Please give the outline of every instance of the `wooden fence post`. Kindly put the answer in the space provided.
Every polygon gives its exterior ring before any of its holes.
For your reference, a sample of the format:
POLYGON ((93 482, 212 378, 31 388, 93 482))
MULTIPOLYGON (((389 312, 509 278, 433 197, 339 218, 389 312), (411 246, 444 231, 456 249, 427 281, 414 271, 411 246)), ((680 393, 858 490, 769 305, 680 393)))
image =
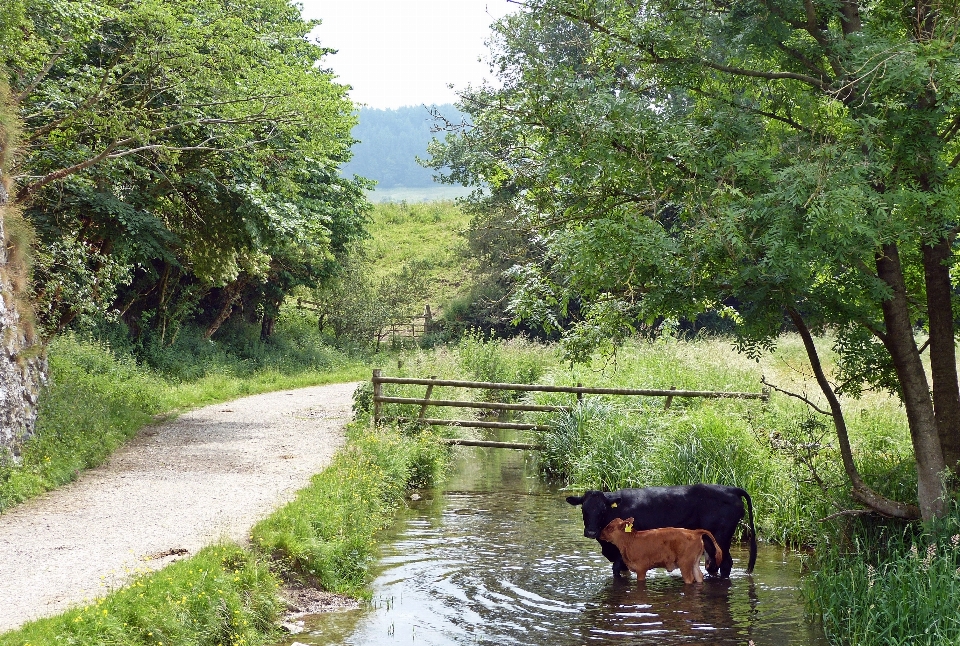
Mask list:
MULTIPOLYGON (((671 404, 673 399, 673 395, 668 395, 666 398, 664 410, 668 410, 671 404)), ((670 390, 676 390, 676 386, 671 386, 670 390)))
MULTIPOLYGON (((419 414, 418 419, 422 420, 425 419, 425 415, 427 408, 429 405, 426 400, 430 400, 433 388, 433 384, 429 384, 426 389, 425 397, 424 398, 425 402, 421 406, 419 414)), ((438 377, 435 375, 428 377, 431 379, 435 379, 438 377)))
POLYGON ((381 413, 381 404, 380 400, 382 392, 382 386, 380 381, 381 373, 381 369, 374 369, 372 373, 373 395, 373 422, 374 426, 378 426, 380 421, 381 413))

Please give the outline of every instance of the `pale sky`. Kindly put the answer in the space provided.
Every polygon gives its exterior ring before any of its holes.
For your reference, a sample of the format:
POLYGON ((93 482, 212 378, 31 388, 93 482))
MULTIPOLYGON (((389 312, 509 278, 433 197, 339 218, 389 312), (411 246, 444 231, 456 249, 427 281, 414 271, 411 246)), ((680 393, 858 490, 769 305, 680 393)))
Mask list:
POLYGON ((489 36, 489 25, 498 18, 517 10, 517 6, 504 0, 300 0, 305 18, 322 20, 323 24, 314 32, 321 45, 338 50, 337 54, 325 58, 325 66, 333 69, 340 82, 354 87, 350 94, 353 101, 375 108, 394 108, 410 105, 450 103, 456 101, 455 90, 492 78, 487 65, 478 61, 478 57, 486 57, 487 50, 484 44, 489 36), (446 87, 452 82, 454 89, 446 87))

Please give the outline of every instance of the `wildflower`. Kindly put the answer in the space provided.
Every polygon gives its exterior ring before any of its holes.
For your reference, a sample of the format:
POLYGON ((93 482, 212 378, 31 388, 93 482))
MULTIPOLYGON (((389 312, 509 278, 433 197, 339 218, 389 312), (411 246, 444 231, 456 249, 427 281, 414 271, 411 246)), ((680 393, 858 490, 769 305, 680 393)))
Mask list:
POLYGON ((917 548, 915 544, 912 544, 910 549, 909 558, 917 558, 918 554, 918 552, 917 548))
POLYGON ((923 571, 927 571, 929 569, 937 550, 937 545, 935 544, 928 545, 925 557, 923 559, 921 567, 923 571))
POLYGON ((868 588, 872 588, 874 584, 876 575, 876 570, 872 565, 868 564, 867 566, 868 588))
POLYGON ((953 547, 958 547, 959 544, 960 546, 960 534, 956 534, 951 537, 951 543, 953 547))

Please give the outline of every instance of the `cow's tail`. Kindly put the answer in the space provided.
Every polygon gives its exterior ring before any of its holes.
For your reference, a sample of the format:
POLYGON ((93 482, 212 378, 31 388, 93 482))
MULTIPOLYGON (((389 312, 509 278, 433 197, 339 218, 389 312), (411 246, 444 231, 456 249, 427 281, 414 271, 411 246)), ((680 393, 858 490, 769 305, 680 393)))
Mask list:
POLYGON ((750 496, 744 489, 738 489, 739 495, 746 499, 748 514, 750 537, 750 554, 746 573, 752 573, 756 562, 757 552, 757 540, 752 507, 752 501, 750 496))
POLYGON ((709 530, 699 530, 701 537, 705 536, 709 537, 712 542, 714 546, 715 552, 715 563, 720 564, 723 560, 723 554, 722 550, 719 545, 714 536, 709 530))

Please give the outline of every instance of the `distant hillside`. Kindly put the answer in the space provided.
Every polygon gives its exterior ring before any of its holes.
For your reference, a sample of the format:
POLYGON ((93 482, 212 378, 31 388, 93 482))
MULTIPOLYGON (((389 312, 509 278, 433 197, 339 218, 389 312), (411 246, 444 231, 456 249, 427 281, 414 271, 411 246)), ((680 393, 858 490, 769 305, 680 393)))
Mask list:
MULTIPOLYGON (((359 122, 352 132, 353 137, 361 142, 353 146, 353 159, 342 167, 342 174, 349 177, 355 174, 378 181, 378 189, 401 187, 428 187, 436 185, 432 179, 434 171, 420 166, 416 161, 417 156, 426 157, 426 146, 435 135, 429 131, 433 121, 427 108, 423 106, 410 106, 397 109, 374 109, 364 108, 359 111, 359 122)), ((459 120, 462 114, 451 104, 437 106, 442 114, 452 120, 459 120)))

